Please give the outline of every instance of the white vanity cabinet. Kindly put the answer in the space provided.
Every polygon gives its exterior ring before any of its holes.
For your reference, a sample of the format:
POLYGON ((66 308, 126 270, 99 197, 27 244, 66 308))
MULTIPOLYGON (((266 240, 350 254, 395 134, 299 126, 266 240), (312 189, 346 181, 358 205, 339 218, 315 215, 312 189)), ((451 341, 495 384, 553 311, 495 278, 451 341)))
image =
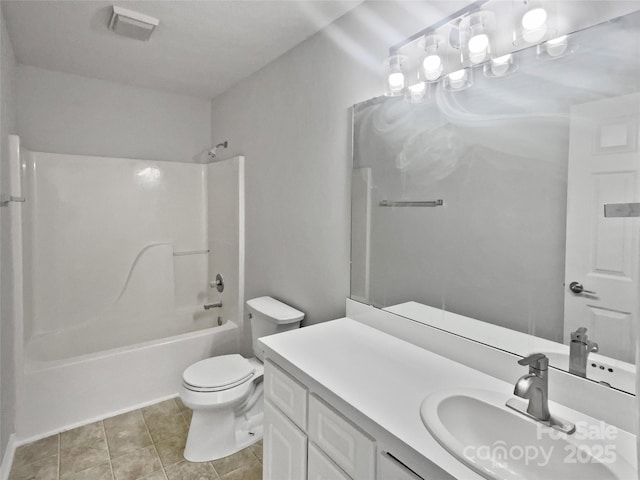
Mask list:
POLYGON ((315 385, 310 381, 305 385, 268 359, 265 363, 264 390, 264 480, 417 480, 429 478, 417 475, 394 456, 382 451, 376 438, 347 417, 315 391, 315 385))
POLYGON ((273 480, 303 480, 307 478, 307 437, 306 433, 308 389, 271 362, 267 361, 265 365, 264 378, 264 425, 263 478, 273 480))

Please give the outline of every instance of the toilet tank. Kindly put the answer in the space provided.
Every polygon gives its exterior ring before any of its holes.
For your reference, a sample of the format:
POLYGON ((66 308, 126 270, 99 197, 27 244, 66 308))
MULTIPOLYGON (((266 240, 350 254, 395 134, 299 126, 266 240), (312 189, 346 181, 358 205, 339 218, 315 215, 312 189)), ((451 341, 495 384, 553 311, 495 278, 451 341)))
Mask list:
POLYGON ((258 346, 257 339, 261 337, 299 328, 301 322, 304 317, 304 313, 269 296, 264 296, 246 301, 251 325, 252 343, 254 354, 262 361, 264 355, 262 349, 258 346))

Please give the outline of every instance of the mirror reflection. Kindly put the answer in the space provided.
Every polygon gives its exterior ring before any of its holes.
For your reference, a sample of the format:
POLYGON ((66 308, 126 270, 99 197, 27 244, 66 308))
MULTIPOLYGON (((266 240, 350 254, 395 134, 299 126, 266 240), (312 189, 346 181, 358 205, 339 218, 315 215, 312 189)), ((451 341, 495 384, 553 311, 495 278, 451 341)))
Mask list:
POLYGON ((423 103, 411 103, 400 97, 382 97, 354 106, 354 166, 352 186, 352 298, 521 355, 537 351, 547 353, 551 365, 628 392, 635 392, 635 341, 639 305, 640 185, 638 144, 640 117, 640 13, 636 12, 569 35, 562 53, 554 57, 533 47, 513 53, 508 75, 497 77, 481 65, 470 70, 473 76, 470 87, 458 90, 448 88, 449 82, 427 83, 423 103))

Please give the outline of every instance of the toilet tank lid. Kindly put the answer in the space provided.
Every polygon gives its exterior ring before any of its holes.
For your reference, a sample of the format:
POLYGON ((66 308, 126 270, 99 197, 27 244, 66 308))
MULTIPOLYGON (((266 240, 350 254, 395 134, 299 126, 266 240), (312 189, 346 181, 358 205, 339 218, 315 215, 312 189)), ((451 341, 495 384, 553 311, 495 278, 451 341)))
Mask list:
POLYGON ((277 323, 283 324, 301 321, 304 317, 304 313, 269 296, 257 297, 246 302, 249 307, 255 311, 272 319, 277 323))

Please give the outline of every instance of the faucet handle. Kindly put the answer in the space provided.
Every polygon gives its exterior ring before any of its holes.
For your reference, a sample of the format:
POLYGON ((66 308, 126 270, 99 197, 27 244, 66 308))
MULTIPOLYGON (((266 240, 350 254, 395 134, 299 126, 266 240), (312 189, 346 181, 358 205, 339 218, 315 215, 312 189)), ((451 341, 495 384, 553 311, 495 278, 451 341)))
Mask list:
POLYGON ((528 365, 532 368, 537 370, 544 371, 548 370, 548 357, 541 353, 534 353, 520 360, 518 360, 518 364, 523 366, 528 365))

